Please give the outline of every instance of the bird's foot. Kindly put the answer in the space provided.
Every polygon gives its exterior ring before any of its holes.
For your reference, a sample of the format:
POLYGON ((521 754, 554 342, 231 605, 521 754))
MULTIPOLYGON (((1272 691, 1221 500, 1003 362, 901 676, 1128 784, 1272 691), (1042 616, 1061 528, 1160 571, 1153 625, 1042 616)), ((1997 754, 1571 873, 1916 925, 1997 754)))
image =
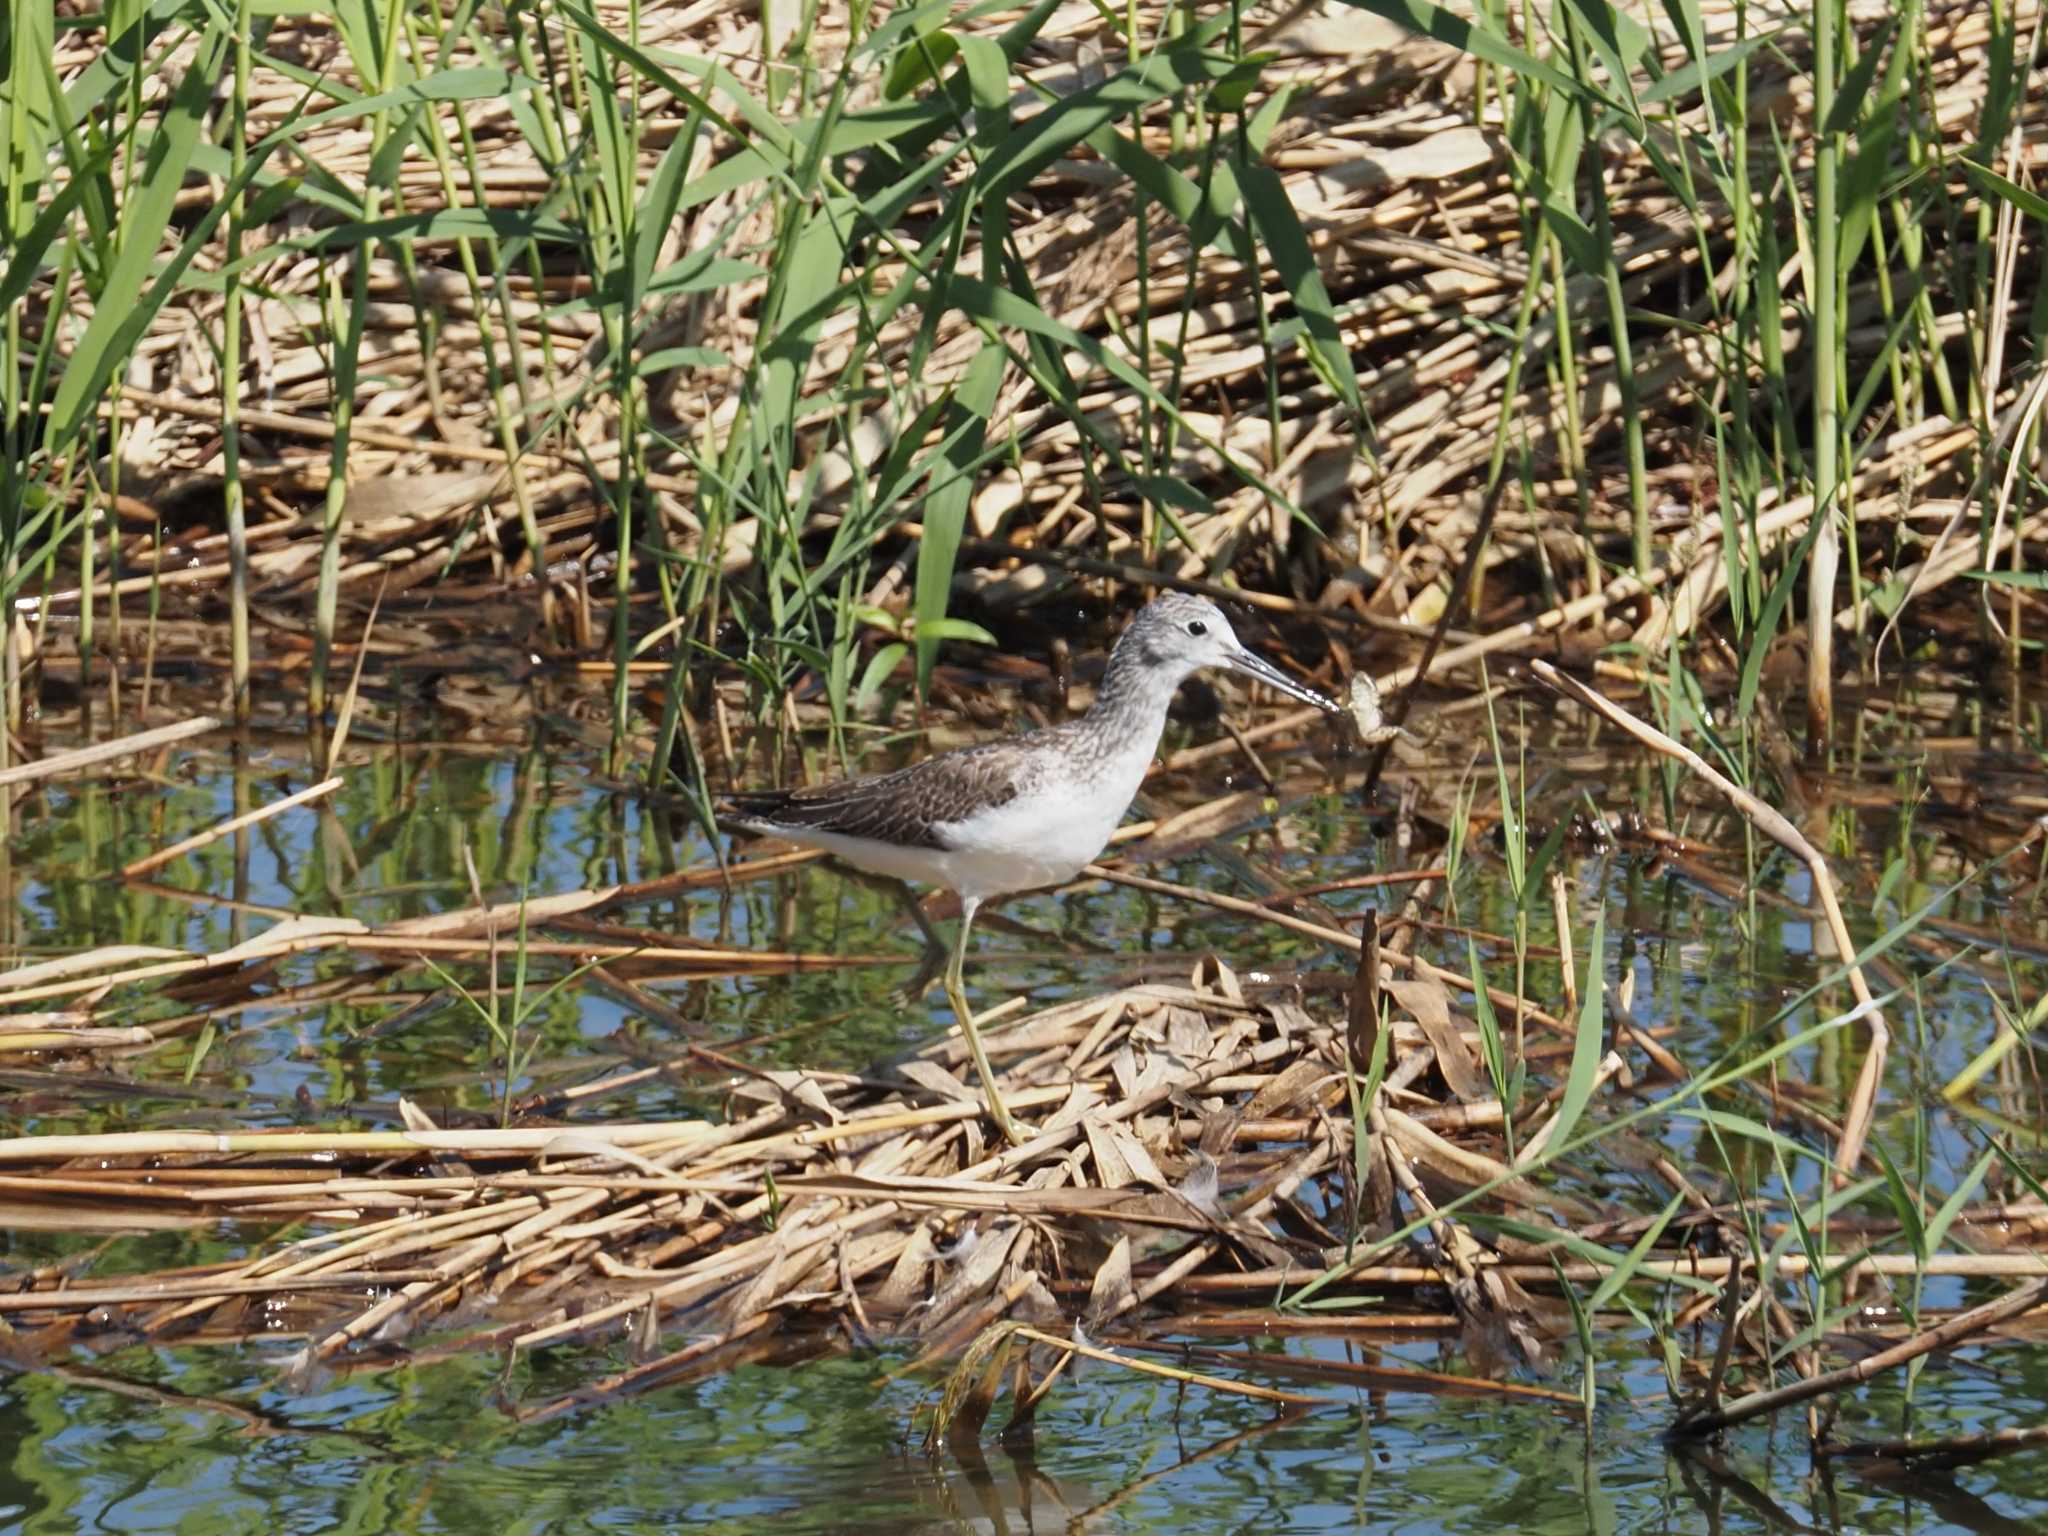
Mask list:
POLYGON ((944 945, 927 945, 913 974, 890 992, 890 1000, 899 1006, 909 1007, 919 1004, 943 973, 948 960, 948 953, 944 945))
POLYGON ((991 1094, 992 1115, 1000 1132, 1011 1147, 1023 1147, 1037 1133, 1035 1128, 1014 1118, 998 1095, 991 1094))

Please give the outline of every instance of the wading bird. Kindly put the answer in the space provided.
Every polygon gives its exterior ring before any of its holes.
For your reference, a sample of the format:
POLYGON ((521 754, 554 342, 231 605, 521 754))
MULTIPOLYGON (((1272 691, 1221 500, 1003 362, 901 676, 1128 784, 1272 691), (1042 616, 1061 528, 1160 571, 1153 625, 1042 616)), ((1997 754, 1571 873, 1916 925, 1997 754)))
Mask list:
POLYGON ((1146 605, 1117 640, 1093 705, 1081 719, 1046 730, 953 750, 893 772, 799 788, 734 793, 721 822, 823 850, 865 872, 952 889, 961 899, 961 917, 944 976, 945 991, 988 1095, 992 1117, 1013 1144, 1022 1138, 1004 1103, 963 991, 962 969, 975 912, 991 896, 1068 883, 1101 852, 1132 802, 1156 751, 1176 688, 1196 670, 1231 668, 1329 712, 1339 707, 1242 646, 1219 607, 1203 598, 1170 592, 1146 605))

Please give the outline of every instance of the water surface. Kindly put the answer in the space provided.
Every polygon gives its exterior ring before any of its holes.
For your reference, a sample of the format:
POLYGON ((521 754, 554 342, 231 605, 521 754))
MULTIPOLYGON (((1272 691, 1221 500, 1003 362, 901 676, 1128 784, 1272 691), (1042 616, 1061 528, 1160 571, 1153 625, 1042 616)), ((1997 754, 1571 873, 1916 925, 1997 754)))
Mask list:
MULTIPOLYGON (((1040 1412, 1030 1449, 1003 1448, 999 1403, 977 1464, 923 1452, 920 1413, 940 1384, 890 1341, 797 1345, 802 1362, 763 1362, 527 1424, 522 1413, 630 1363, 623 1337, 507 1361, 436 1341, 394 1341, 344 1372, 307 1383, 283 1368, 298 1340, 286 1330, 230 1346, 104 1340, 48 1358, 18 1318, 0 1410, 14 1452, 0 1490, 0 1529, 37 1532, 1012 1531, 2020 1531, 2048 1526, 2048 1490, 2037 1455, 1902 1479, 1848 1463, 1813 1471, 1796 1412, 1688 1453, 1660 1441, 1672 1415, 1654 1342, 1639 1328, 1602 1330, 1591 1433, 1572 1407, 1486 1397, 1314 1388, 1334 1404, 1301 1416, 1096 1366, 1063 1381, 1040 1412)), ((215 743, 180 752, 160 777, 45 786, 15 805, 9 844, 8 964, 116 942, 218 951, 294 912, 343 912, 373 923, 470 905, 465 844, 489 899, 628 883, 715 863, 717 851, 686 818, 606 779, 583 751, 381 746, 352 752, 343 790, 170 865, 147 887, 94 876, 314 779, 294 745, 215 743)), ((359 967, 327 950, 286 959, 222 997, 215 985, 134 987, 100 1004, 102 1023, 195 1018, 155 1049, 83 1061, 4 1063, 8 1132, 392 1121, 403 1094, 446 1123, 490 1123, 508 1093, 502 1056, 444 975, 397 971, 340 999, 320 991, 359 967)), ((564 985, 540 1002, 509 1093, 517 1101, 595 1079, 688 1038, 769 1063, 856 1067, 920 1042, 949 1022, 939 996, 908 1009, 894 997, 919 939, 887 897, 820 864, 768 881, 675 889, 604 914, 671 939, 897 962, 648 983, 675 1015, 656 1022, 594 985, 564 985)), ((1780 1008, 1829 972, 1804 912, 1805 871, 1747 851, 1739 825, 1680 799, 1686 834, 1709 851, 1672 863, 1646 843, 1572 839, 1560 850, 1579 948, 1604 912, 1609 977, 1633 976, 1637 1014, 1696 1070, 1759 1028, 1788 1034, 1848 1002, 1838 985, 1775 1025, 1780 1008), (1762 863, 1753 898, 1739 889, 1752 856, 1762 863)), ((1171 899, 1100 884, 1006 900, 979 929, 971 992, 989 1007, 1025 988, 1039 1005, 1221 957, 1251 986, 1295 989, 1313 1011, 1335 1010, 1349 964, 1312 939, 1171 899)), ((1960 941, 1891 951, 1884 974, 1897 1035, 1879 1134, 1898 1164, 1939 1192, 1954 1187, 1985 1145, 1987 1120, 1945 1110, 1933 1091, 2039 993, 2042 926, 2019 869, 1948 896, 1938 911, 1962 935, 2008 935, 2011 951, 1960 941)), ((1396 868, 1390 796, 1366 807, 1326 741, 1271 757, 1282 787, 1217 837, 1166 851, 1147 874, 1250 896, 1396 868)), ((2004 1338, 1842 1398, 1837 1439, 1954 1434, 2038 1420, 2048 1405, 2048 1356, 2004 1338)), ((1821 807, 1861 943, 1983 860, 1972 832, 1896 795, 1821 807)), ((1662 770, 1537 737, 1528 763, 1537 823, 1661 803, 1662 770)), ((108 1274, 241 1253, 264 1234, 230 1229, 115 1237, 97 1260, 108 1274)), ((1501 846, 1479 830, 1455 885, 1457 922, 1496 936, 1515 927, 1501 846)), ((1472 1372, 1453 1339, 1255 1340, 1254 1349, 1472 1372)), ((718 1112, 717 1084, 672 1073, 577 1111, 588 1118, 669 1118, 718 1112)), ((1439 826, 1466 766, 1468 743, 1431 749, 1414 862, 1440 861, 1439 826)), ((1623 1204, 1655 1211, 1663 1191, 1626 1163, 1594 1155, 1566 1176, 1623 1204)), ((99 1235, 13 1226, 0 1240, 15 1271, 95 1248, 99 1235)), ((1861 1055, 1829 1040, 1786 1059, 1784 1073, 1837 1094, 1861 1055)), ((1975 1100, 2008 1121, 2039 1124, 2037 1093, 2019 1058, 1975 1100)), ((1697 1118, 1653 1127, 1681 1165, 1712 1178, 1720 1154, 1697 1118)), ((1165 811, 1248 782, 1242 764, 1155 787, 1165 811)), ((1585 1365, 1569 1344, 1517 1379, 1577 1392, 1585 1365)), ((1928 1305, 1964 1305, 1999 1288, 1930 1279, 1928 1305)), ((1896 783, 1895 763, 1848 764, 1847 783, 1896 783)), ((1482 937, 1489 978, 1511 984, 1513 954, 1482 937)), ((1465 937, 1438 933, 1422 947, 1463 969, 1465 937)), ((1538 954, 1530 995, 1556 996, 1556 961, 1538 954)), ((1344 915, 1387 899, 1369 890, 1324 898, 1344 915)), ((1531 916, 1537 948, 1554 941, 1547 898, 1531 916)), ((1977 761, 1979 777, 2026 773, 2025 761, 1977 761)))

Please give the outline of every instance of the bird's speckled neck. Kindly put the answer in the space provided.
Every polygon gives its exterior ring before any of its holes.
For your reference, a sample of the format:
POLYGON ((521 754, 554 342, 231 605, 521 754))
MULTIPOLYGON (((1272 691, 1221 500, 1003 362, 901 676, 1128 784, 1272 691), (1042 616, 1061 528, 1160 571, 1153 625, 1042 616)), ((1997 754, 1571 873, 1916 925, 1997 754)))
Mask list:
POLYGON ((1100 763, 1133 755, 1149 762, 1163 732, 1169 707, 1180 682, 1195 669, 1179 664, 1174 656, 1146 643, 1148 636, 1136 625, 1122 636, 1113 650, 1094 701, 1084 717, 1069 728, 1075 738, 1076 755, 1100 763))
POLYGON ((1113 648, 1089 718, 1098 714, 1141 719, 1157 714, 1162 719, 1177 687, 1198 665, 1161 643, 1172 638, 1142 616, 1120 637, 1113 648))

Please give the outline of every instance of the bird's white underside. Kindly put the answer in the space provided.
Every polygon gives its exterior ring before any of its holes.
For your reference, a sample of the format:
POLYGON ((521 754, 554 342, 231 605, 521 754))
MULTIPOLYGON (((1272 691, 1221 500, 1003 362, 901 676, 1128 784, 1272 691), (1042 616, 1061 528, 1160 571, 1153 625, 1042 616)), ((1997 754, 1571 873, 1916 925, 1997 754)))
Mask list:
POLYGON ((1067 883, 1103 850, 1134 797, 1157 744, 1158 730, 1142 730, 1113 758, 1095 763, 1084 779, 1059 770, 1069 765, 1057 758, 1044 767, 1035 786, 1007 802, 934 827, 945 848, 910 847, 804 827, 787 827, 755 817, 748 824, 801 844, 819 848, 863 870, 952 890, 974 902, 1001 894, 1067 883))

